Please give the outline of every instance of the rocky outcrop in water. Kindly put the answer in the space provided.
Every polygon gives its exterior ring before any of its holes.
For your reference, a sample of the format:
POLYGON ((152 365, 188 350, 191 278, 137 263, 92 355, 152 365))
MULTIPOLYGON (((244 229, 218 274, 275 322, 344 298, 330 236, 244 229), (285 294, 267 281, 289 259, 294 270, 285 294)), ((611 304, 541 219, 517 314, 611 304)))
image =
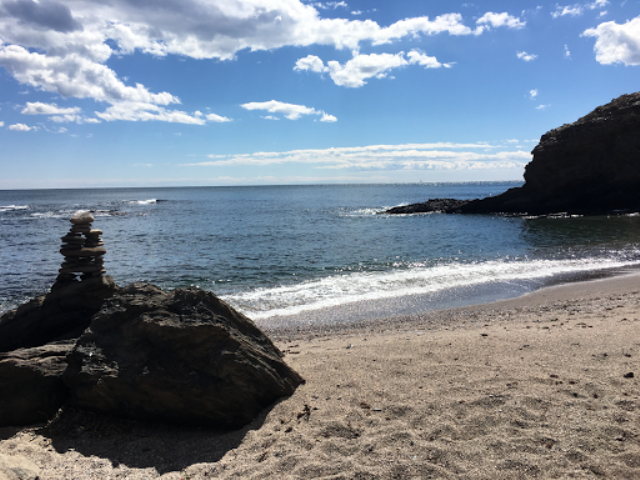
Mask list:
POLYGON ((404 214, 427 213, 436 213, 451 212, 459 209, 464 205, 468 204, 469 200, 445 199, 430 199, 426 202, 395 207, 383 212, 389 214, 404 214))
MULTIPOLYGON (((533 159, 525 168, 525 184, 521 187, 511 189, 501 195, 471 201, 467 204, 441 210, 446 213, 505 213, 541 215, 562 212, 591 215, 635 211, 640 211, 640 92, 628 95, 623 95, 574 122, 552 130, 542 136, 540 142, 533 150, 533 159)), ((384 213, 399 213, 388 211, 384 213)))

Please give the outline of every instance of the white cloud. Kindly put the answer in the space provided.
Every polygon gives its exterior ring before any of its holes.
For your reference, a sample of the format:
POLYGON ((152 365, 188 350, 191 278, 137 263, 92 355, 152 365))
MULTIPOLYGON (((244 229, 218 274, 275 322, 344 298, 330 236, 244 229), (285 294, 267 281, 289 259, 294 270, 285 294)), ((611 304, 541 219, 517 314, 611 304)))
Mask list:
POLYGON ((146 102, 162 105, 174 103, 179 103, 179 99, 166 92, 155 94, 148 91, 143 85, 139 84, 134 87, 124 85, 112 70, 107 67, 75 54, 71 54, 64 57, 50 56, 28 50, 20 46, 10 45, 0 46, 0 65, 4 66, 19 82, 43 90, 59 94, 64 98, 74 97, 79 98, 92 98, 98 101, 113 103, 124 101, 146 102))
POLYGON ((351 14, 355 16, 360 15, 363 13, 361 10, 354 10, 356 11, 352 11, 351 14))
POLYGON ((584 7, 580 5, 572 5, 570 6, 557 6, 555 11, 551 13, 552 17, 555 18, 568 15, 571 16, 581 16, 584 10, 584 7))
POLYGON ((537 58, 537 54, 528 54, 527 52, 523 51, 521 52, 517 52, 517 58, 521 59, 526 62, 532 61, 533 60, 537 58))
POLYGON ((507 27, 508 28, 518 29, 522 28, 526 25, 526 21, 523 21, 516 17, 512 16, 505 12, 501 13, 487 12, 479 19, 478 19, 476 23, 481 26, 480 29, 487 28, 507 27))
POLYGON ((77 115, 69 114, 65 114, 67 115, 55 115, 50 117, 50 120, 57 123, 68 123, 70 122, 83 123, 83 119, 81 116, 77 115))
MULTIPOLYGON (((251 111, 256 110, 264 110, 273 113, 278 113, 283 115, 290 120, 297 120, 303 115, 322 115, 321 121, 338 121, 332 115, 328 115, 323 111, 301 105, 286 103, 274 100, 264 102, 251 102, 240 105, 243 108, 251 111), (326 117, 329 120, 325 120, 326 117), (332 118, 336 120, 330 120, 332 118)), ((269 118, 267 119, 271 120, 274 118, 269 118)))
POLYGON ((83 123, 102 123, 98 120, 93 118, 85 118, 78 114, 82 111, 79 107, 60 107, 55 103, 50 104, 41 102, 27 102, 21 113, 27 115, 50 115, 50 120, 57 123, 66 123, 70 122, 83 123))
POLYGON ((0 127, 3 127, 4 125, 4 121, 0 121, 0 127))
POLYGON ((417 50, 412 50, 407 54, 400 52, 396 54, 390 54, 386 53, 365 55, 357 54, 343 65, 336 61, 328 61, 326 67, 319 57, 312 55, 299 59, 296 63, 294 70, 299 71, 310 71, 318 73, 329 72, 330 77, 336 85, 352 88, 358 88, 366 84, 366 80, 373 77, 378 78, 385 78, 390 70, 414 64, 423 66, 427 68, 439 68, 444 67, 449 68, 452 64, 441 63, 434 57, 429 56, 417 50))
POLYGON ((73 115, 77 114, 82 110, 78 107, 73 107, 63 108, 59 107, 54 103, 50 104, 39 102, 27 102, 25 107, 21 113, 27 115, 73 115))
POLYGON ((541 110, 543 110, 550 106, 548 105, 541 104, 536 107, 536 109, 541 110))
POLYGON ((297 150, 281 152, 258 152, 251 154, 229 155, 209 155, 211 161, 187 164, 185 166, 205 166, 214 167, 247 165, 256 166, 268 166, 294 163, 312 165, 320 169, 341 170, 418 170, 425 169, 448 170, 468 170, 510 168, 523 168, 531 159, 531 154, 520 151, 504 151, 488 153, 492 149, 505 148, 484 143, 472 144, 433 143, 429 144, 382 145, 309 150, 297 150), (473 150, 484 150, 479 152, 473 150))
POLYGON ((219 123, 230 122, 231 120, 229 118, 215 114, 208 114, 204 117, 209 121, 219 123))
POLYGON ((640 65, 640 15, 624 24, 618 24, 612 21, 599 24, 596 28, 591 28, 582 33, 583 36, 596 38, 594 49, 597 61, 602 64, 612 64, 621 63, 628 66, 636 65, 640 65))
POLYGON ((311 3, 311 5, 317 8, 325 10, 334 10, 340 7, 346 8, 349 6, 343 1, 331 1, 329 2, 317 2, 311 3))
POLYGON ((321 122, 325 122, 332 123, 337 121, 337 119, 335 116, 324 113, 323 113, 321 118, 320 120, 321 122))
POLYGON ((302 115, 317 114, 316 110, 305 106, 286 103, 274 100, 264 102, 251 102, 241 105, 242 108, 252 111, 253 110, 265 110, 271 113, 280 113, 290 120, 298 120, 302 115))
MULTIPOLYGON (((326 2, 306 5, 298 0, 198 0, 168 1, 161 4, 129 0, 113 0, 109 2, 78 0, 68 0, 59 8, 64 11, 56 25, 51 21, 34 22, 16 9, 8 11, 5 4, 0 20, 0 28, 6 43, 46 50, 49 55, 64 57, 73 53, 102 64, 115 52, 128 55, 136 50, 158 56, 177 54, 193 58, 230 60, 241 50, 270 50, 288 46, 330 45, 339 48, 358 49, 360 42, 369 41, 376 45, 419 34, 432 35, 443 33, 454 35, 465 35, 481 33, 464 25, 460 14, 452 13, 439 16, 432 20, 425 16, 404 19, 383 28, 372 20, 361 21, 336 18, 321 18, 316 7, 321 9, 347 7, 346 2, 326 2), (110 47, 106 40, 114 41, 115 49, 110 47)), ((523 23, 505 13, 501 14, 490 12, 484 20, 495 26, 511 26, 523 23)), ((10 3, 28 5, 44 19, 44 5, 52 5, 54 1, 36 3, 32 0, 14 0, 10 3)))
POLYGON ((280 120, 280 118, 270 115, 266 115, 268 116, 261 116, 261 118, 268 120, 280 120))
MULTIPOLYGON (((289 46, 325 45, 358 53, 361 42, 379 45, 421 35, 479 35, 488 27, 505 26, 518 29, 525 23, 505 13, 488 13, 479 20, 477 28, 472 29, 465 25, 459 13, 448 13, 431 19, 426 16, 407 18, 386 26, 381 26, 374 21, 337 18, 322 18, 316 8, 332 10, 349 7, 345 1, 319 2, 307 5, 297 0, 168 0, 161 3, 131 0, 112 0, 105 2, 90 0, 0 0, 0 64, 19 82, 34 89, 58 94, 64 98, 88 98, 111 105, 100 118, 139 120, 153 120, 202 124, 198 117, 169 109, 169 105, 180 104, 180 98, 168 92, 154 93, 141 84, 129 85, 127 79, 120 78, 106 63, 112 55, 127 55, 137 52, 156 56, 177 55, 197 59, 233 60, 239 51, 271 50, 289 46), (135 113, 131 113, 131 105, 150 105, 147 109, 135 108, 135 113)), ((57 120, 72 121, 65 117, 60 113, 57 120)))
MULTIPOLYGON (((556 6, 556 10, 551 13, 552 17, 555 18, 568 15, 571 16, 579 16, 583 14, 585 10, 592 10, 604 7, 609 4, 609 0, 595 0, 594 2, 585 4, 576 4, 565 6, 556 6)), ((602 16, 602 13, 599 15, 602 16)))
POLYGON ((444 67, 448 68, 452 65, 448 64, 443 64, 437 61, 436 57, 427 56, 427 55, 417 50, 411 50, 407 55, 409 59, 409 64, 417 64, 425 67, 426 68, 437 68, 444 67))
POLYGON ((9 126, 9 129, 15 131, 24 131, 24 132, 33 130, 36 128, 34 127, 30 127, 26 125, 21 123, 17 123, 9 126))
POLYGON ((404 58, 404 51, 397 54, 389 54, 385 53, 381 54, 357 55, 348 61, 343 65, 336 61, 330 61, 327 63, 330 75, 336 85, 353 88, 361 87, 366 84, 365 80, 372 77, 380 78, 384 78, 389 70, 408 65, 409 62, 404 58))
POLYGON ((322 73, 329 70, 324 64, 322 60, 318 57, 314 55, 309 55, 306 57, 300 58, 296 63, 294 70, 297 71, 310 71, 318 73, 322 73))
POLYGON ((535 99, 536 98, 538 94, 538 90, 537 89, 533 89, 529 91, 530 100, 531 99, 535 99))
POLYGON ((61 133, 65 133, 69 130, 65 129, 67 128, 61 127, 59 129, 54 132, 54 133, 63 134, 61 133))
POLYGON ((106 121, 126 120, 127 121, 161 121, 173 123, 178 123, 203 125, 207 122, 200 116, 190 115, 185 112, 174 110, 168 110, 163 107, 151 103, 137 102, 118 102, 108 108, 103 112, 95 112, 96 116, 106 121))
POLYGON ((565 57, 567 58, 571 58, 571 53, 568 47, 569 46, 565 44, 564 47, 565 57))

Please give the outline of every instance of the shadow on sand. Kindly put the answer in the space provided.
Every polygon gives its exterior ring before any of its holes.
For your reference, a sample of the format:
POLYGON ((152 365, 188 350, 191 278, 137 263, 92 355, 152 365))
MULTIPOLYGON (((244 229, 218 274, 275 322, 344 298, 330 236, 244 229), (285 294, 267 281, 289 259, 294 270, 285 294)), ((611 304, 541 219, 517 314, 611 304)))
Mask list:
POLYGON ((145 423, 73 409, 62 409, 54 420, 37 432, 50 440, 53 448, 59 453, 74 450, 86 457, 94 456, 109 460, 115 468, 121 465, 131 468, 155 468, 159 474, 181 471, 194 464, 218 462, 229 451, 239 446, 249 431, 260 429, 270 411, 280 402, 287 399, 280 399, 261 412, 253 421, 241 429, 232 431, 224 431, 211 428, 184 427, 157 423, 145 423))

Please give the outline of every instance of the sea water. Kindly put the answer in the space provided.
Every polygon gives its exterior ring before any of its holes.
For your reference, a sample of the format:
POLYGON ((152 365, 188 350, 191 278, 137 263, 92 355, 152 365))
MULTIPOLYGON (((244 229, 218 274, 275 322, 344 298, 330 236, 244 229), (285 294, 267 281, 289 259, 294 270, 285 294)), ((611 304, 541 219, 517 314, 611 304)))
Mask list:
POLYGON ((318 321, 326 311, 341 312, 337 321, 407 314, 516 296, 552 282, 566 281, 589 274, 633 268, 640 265, 640 216, 527 218, 495 215, 448 215, 442 214, 388 215, 381 213, 390 207, 438 198, 472 199, 497 194, 522 184, 517 182, 425 184, 281 186, 0 191, 0 312, 13 308, 35 295, 47 292, 54 280, 63 257, 59 253, 60 239, 70 228, 69 218, 78 210, 91 210, 96 218, 93 227, 104 231, 106 270, 120 286, 133 282, 151 282, 165 289, 195 285, 212 291, 259 323, 277 322, 284 318, 301 323, 318 321))

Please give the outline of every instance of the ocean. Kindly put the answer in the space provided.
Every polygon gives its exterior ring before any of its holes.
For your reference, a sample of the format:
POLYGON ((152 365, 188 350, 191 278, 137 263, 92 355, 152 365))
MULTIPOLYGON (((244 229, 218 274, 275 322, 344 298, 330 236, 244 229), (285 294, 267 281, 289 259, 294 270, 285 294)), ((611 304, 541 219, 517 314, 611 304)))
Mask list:
POLYGON ((149 282, 166 289, 195 285, 213 292, 260 324, 295 324, 350 321, 406 315, 512 297, 555 283, 624 271, 640 267, 640 216, 527 218, 495 215, 386 215, 380 213, 393 206, 421 202, 434 198, 469 199, 496 195, 522 182, 474 182, 431 184, 212 187, 187 188, 122 188, 79 190, 32 190, 0 191, 0 313, 12 309, 36 295, 46 293, 54 281, 63 256, 58 253, 62 237, 70 228, 69 218, 78 210, 91 210, 96 218, 93 227, 104 231, 106 270, 120 286, 133 282, 149 282))

